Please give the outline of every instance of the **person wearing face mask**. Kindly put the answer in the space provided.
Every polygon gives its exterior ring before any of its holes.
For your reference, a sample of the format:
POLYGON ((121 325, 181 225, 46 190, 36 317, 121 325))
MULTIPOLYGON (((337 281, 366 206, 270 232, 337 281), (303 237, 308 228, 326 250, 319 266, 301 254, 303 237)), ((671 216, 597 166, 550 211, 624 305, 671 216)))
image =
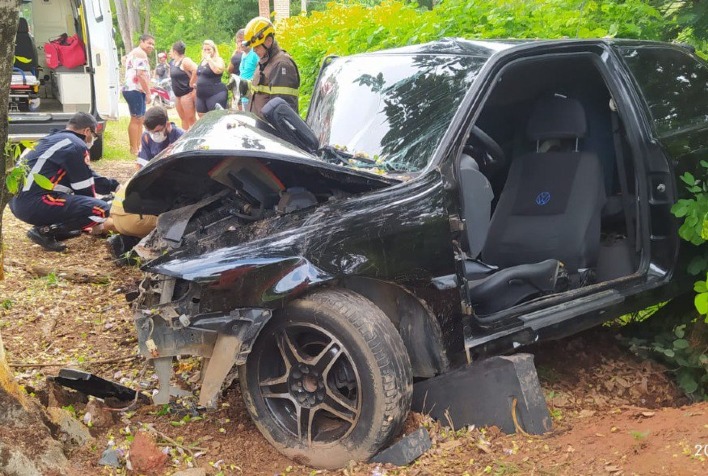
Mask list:
POLYGON ((174 142, 185 133, 183 130, 168 120, 168 113, 162 106, 154 106, 147 111, 144 117, 144 127, 145 131, 142 136, 140 149, 137 159, 137 170, 143 167, 170 144, 174 142))
MULTIPOLYGON (((123 202, 129 181, 122 185, 115 195, 112 205, 109 226, 118 233, 109 237, 107 241, 108 249, 117 264, 129 264, 131 261, 128 254, 132 248, 156 226, 157 216, 127 213, 123 207, 123 202)), ((145 114, 144 123, 145 131, 141 139, 141 147, 136 164, 138 170, 146 165, 156 156, 183 135, 184 131, 168 120, 168 115, 166 110, 158 105, 149 109, 145 114)))
POLYGON ((46 250, 60 252, 66 249, 63 239, 78 236, 82 230, 91 231, 102 227, 110 212, 110 205, 96 196, 110 193, 118 188, 118 181, 97 175, 90 167, 90 149, 96 137, 97 120, 90 114, 79 112, 72 116, 64 130, 56 131, 40 140, 35 149, 30 151, 22 158, 28 170, 22 189, 9 203, 12 213, 19 219, 33 226, 27 233, 28 238, 46 250))

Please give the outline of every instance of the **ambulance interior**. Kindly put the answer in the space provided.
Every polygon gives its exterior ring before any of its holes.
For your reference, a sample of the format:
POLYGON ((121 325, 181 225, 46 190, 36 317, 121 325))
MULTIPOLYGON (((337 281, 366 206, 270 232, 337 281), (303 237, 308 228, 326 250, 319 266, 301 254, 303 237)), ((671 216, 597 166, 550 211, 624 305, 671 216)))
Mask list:
MULTIPOLYGON (((71 68, 60 65, 50 69, 45 56, 45 44, 65 34, 69 37, 77 34, 84 44, 84 58, 88 58, 86 42, 87 34, 84 6, 82 0, 26 0, 21 3, 10 97, 10 112, 72 112, 81 111, 90 112, 91 108, 92 87, 89 67, 84 59, 84 64, 71 68)), ((100 7, 100 0, 93 0, 93 8, 100 7)))

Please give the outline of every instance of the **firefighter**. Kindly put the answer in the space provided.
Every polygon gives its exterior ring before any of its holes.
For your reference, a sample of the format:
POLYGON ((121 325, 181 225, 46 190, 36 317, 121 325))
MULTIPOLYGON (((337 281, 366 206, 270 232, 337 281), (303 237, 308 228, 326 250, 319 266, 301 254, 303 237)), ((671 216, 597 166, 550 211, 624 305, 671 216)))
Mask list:
POLYGON ((89 166, 90 159, 89 150, 97 137, 96 131, 97 123, 95 117, 83 112, 77 112, 69 121, 65 129, 51 134, 40 140, 35 149, 26 154, 26 165, 29 171, 22 189, 9 203, 10 209, 17 218, 33 226, 26 234, 31 240, 46 250, 58 252, 64 251, 67 247, 59 240, 79 235, 81 230, 89 231, 95 227, 100 228, 109 214, 110 206, 106 201, 97 198, 96 193, 107 194, 117 189, 118 181, 97 175, 89 166))
POLYGON ((251 89, 252 97, 250 107, 250 111, 260 115, 263 107, 272 97, 282 97, 297 113, 300 81, 299 71, 292 57, 286 52, 280 48, 275 38, 275 29, 273 25, 266 17, 256 17, 249 22, 245 29, 243 46, 252 48, 259 57, 259 62, 252 80, 251 89))

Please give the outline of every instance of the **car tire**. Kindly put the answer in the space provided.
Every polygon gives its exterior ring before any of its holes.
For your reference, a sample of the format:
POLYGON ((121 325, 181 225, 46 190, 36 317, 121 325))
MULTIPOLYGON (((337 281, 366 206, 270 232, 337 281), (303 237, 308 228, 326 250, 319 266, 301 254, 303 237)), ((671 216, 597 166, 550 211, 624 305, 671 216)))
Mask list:
POLYGON ((103 154, 103 136, 101 133, 95 140, 93 145, 90 150, 90 161, 97 161, 101 159, 103 154))
POLYGON ((349 290, 328 289, 315 292, 294 302, 273 316, 267 326, 262 330, 245 364, 238 369, 242 392, 248 410, 257 427, 276 449, 298 463, 320 468, 341 468, 350 460, 365 461, 378 452, 385 443, 400 431, 410 408, 412 393, 412 370, 405 346, 398 332, 384 313, 369 300, 349 290))

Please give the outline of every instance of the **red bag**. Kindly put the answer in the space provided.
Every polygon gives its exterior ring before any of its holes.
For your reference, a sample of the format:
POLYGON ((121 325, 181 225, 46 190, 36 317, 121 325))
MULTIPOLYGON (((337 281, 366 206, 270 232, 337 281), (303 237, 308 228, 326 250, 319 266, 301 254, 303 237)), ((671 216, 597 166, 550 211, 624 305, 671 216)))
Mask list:
POLYGON ((47 42, 44 46, 44 50, 45 60, 46 66, 51 69, 56 69, 60 65, 59 50, 56 43, 52 42, 47 42))
POLYGON ((57 38, 50 41, 44 45, 45 62, 48 68, 55 69, 61 65, 69 68, 73 68, 86 64, 85 46, 77 34, 70 37, 65 33, 61 35, 57 38))
POLYGON ((76 34, 64 40, 66 41, 62 44, 58 45, 59 51, 60 61, 62 65, 68 68, 74 68, 85 64, 86 62, 85 46, 77 34, 76 34))

